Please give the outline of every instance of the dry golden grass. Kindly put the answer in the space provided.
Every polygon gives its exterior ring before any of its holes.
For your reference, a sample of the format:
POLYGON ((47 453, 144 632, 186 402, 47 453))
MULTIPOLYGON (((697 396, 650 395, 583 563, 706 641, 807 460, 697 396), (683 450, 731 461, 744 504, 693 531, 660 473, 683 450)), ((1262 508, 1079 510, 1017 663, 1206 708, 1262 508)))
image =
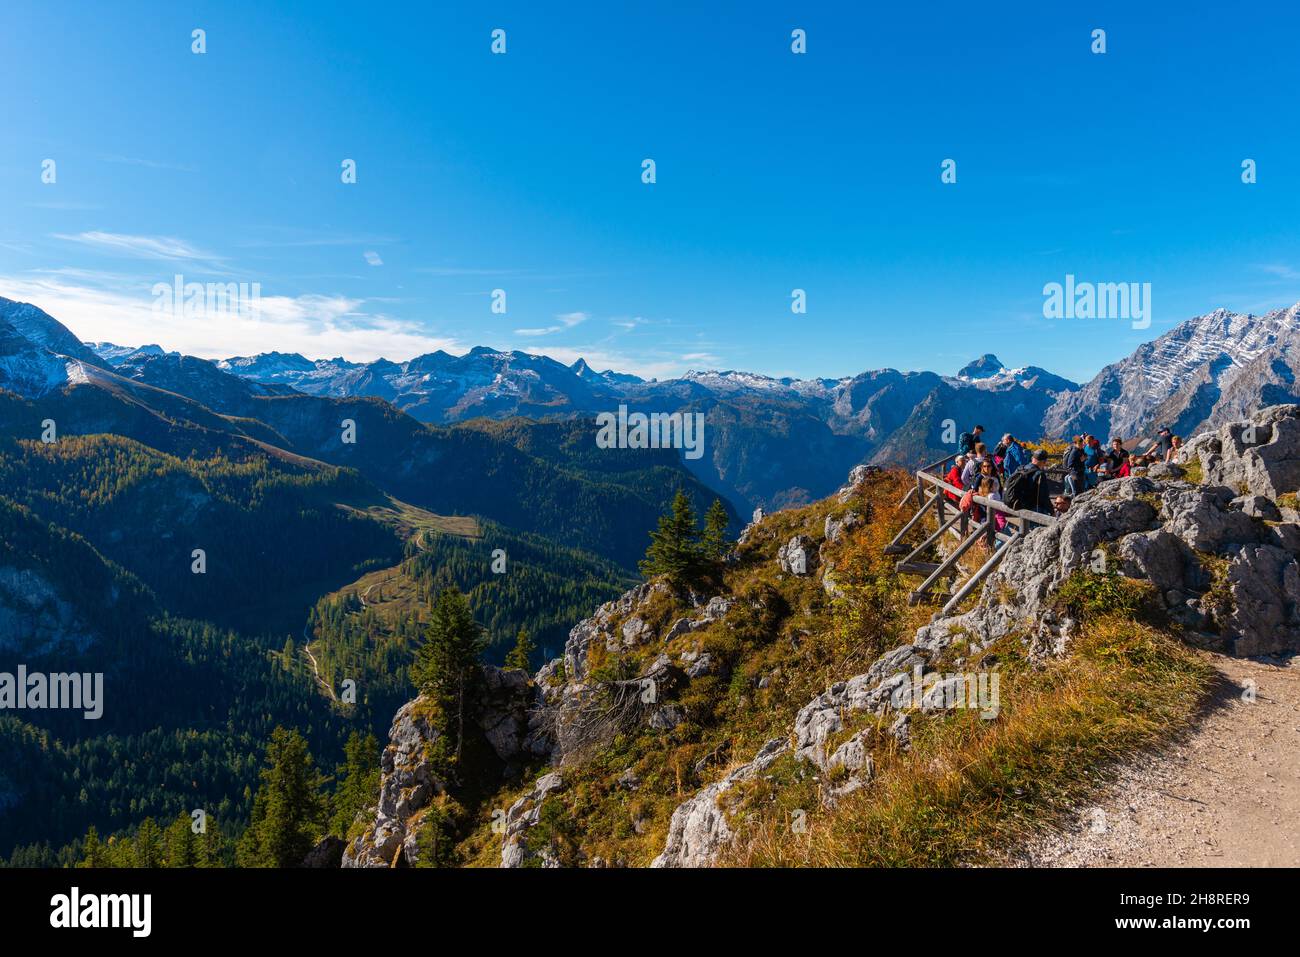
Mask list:
POLYGON ((746 866, 953 866, 994 862, 1002 851, 1065 812, 1103 781, 1115 760, 1176 736, 1191 722, 1211 680, 1211 669, 1198 655, 1159 630, 1111 615, 1094 622, 1067 657, 1038 668, 1025 660, 1014 641, 1003 642, 999 718, 983 722, 975 711, 915 716, 912 752, 877 753, 877 777, 866 789, 843 800, 834 815, 808 808, 806 834, 792 834, 784 814, 764 814, 723 864, 746 866))

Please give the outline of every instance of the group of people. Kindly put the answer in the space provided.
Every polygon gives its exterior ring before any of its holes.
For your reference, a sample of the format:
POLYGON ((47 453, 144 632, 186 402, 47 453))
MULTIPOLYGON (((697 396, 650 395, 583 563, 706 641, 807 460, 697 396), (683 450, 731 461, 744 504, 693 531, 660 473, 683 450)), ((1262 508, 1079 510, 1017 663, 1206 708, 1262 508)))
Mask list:
MULTIPOLYGON (((984 426, 976 425, 971 431, 963 433, 959 440, 959 453, 944 480, 962 494, 946 491, 945 496, 983 521, 982 509, 973 500, 976 495, 995 501, 1001 501, 1014 508, 1058 516, 1067 512, 1074 497, 1108 479, 1126 477, 1158 461, 1174 462, 1183 441, 1167 428, 1161 429, 1154 444, 1143 454, 1130 454, 1119 437, 1111 439, 1109 448, 1103 448, 1098 437, 1086 434, 1075 436, 1065 454, 1065 493, 1052 495, 1046 471, 1048 453, 1040 448, 1031 453, 1010 433, 1005 434, 992 450, 983 440, 984 426)), ((994 513, 999 531, 1006 524, 1005 515, 994 513)))
MULTIPOLYGON (((983 440, 984 426, 977 425, 970 431, 962 434, 959 441, 959 452, 954 464, 945 477, 947 484, 962 491, 960 496, 950 491, 943 493, 962 509, 971 511, 978 520, 983 521, 983 510, 973 501, 975 494, 994 501, 1004 502, 1013 508, 1038 511, 1044 514, 1055 514, 1057 507, 1050 494, 1046 475, 1047 451, 1040 449, 1030 452, 1009 432, 991 451, 983 440)), ((994 518, 999 532, 1006 525, 1006 516, 995 511, 994 518)))
POLYGON ((1073 496, 1095 487, 1106 479, 1128 477, 1156 462, 1174 463, 1182 445, 1182 439, 1167 427, 1160 429, 1156 441, 1142 454, 1129 454, 1120 438, 1112 438, 1109 449, 1103 449, 1097 436, 1085 434, 1074 436, 1064 456, 1063 466, 1066 470, 1065 483, 1067 492, 1073 496))

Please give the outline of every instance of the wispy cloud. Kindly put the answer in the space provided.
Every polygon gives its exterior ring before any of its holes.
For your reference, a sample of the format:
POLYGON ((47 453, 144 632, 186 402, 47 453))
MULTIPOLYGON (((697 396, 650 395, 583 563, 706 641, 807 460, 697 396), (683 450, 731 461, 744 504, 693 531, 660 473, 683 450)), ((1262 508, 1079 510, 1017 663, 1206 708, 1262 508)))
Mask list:
POLYGON ((438 277, 478 277, 516 275, 521 273, 517 270, 498 268, 483 268, 456 266, 428 266, 424 267, 417 267, 412 271, 438 277))
POLYGON ((1254 267, 1260 271, 1279 279, 1291 281, 1292 280, 1300 280, 1300 270, 1288 265, 1282 264, 1258 264, 1254 267))
POLYGON ((626 354, 616 351, 610 351, 598 346, 566 347, 547 347, 525 346, 521 351, 534 355, 546 355, 555 360, 569 365, 583 357, 592 368, 603 371, 609 369, 624 373, 630 373, 646 378, 666 379, 678 376, 685 370, 679 357, 664 357, 641 354, 626 354))
POLYGON ((549 335, 572 328, 584 322, 590 317, 582 311, 563 314, 557 315, 558 324, 550 326, 537 328, 526 328, 513 330, 516 335, 532 337, 549 335))
POLYGON ((363 253, 363 257, 370 266, 374 267, 383 265, 383 260, 377 252, 372 250, 368 250, 363 253))
POLYGON ((271 227, 260 228, 278 235, 256 238, 244 239, 235 244, 241 248, 296 248, 350 246, 372 247, 398 244, 403 241, 399 237, 377 234, 323 234, 318 231, 306 231, 293 228, 271 227))
POLYGON ((191 173, 199 173, 199 168, 195 165, 170 163, 144 158, 122 156, 118 155, 101 155, 101 161, 111 163, 137 166, 157 170, 170 170, 191 173))
POLYGON ((58 275, 0 276, 0 296, 35 303, 86 341, 111 341, 124 345, 157 343, 168 349, 204 358, 219 358, 277 350, 299 352, 311 358, 343 356, 356 361, 369 361, 383 357, 399 360, 442 349, 461 353, 467 348, 454 338, 427 335, 416 323, 369 310, 367 301, 344 296, 313 294, 296 296, 262 295, 255 318, 232 315, 204 321, 169 312, 155 312, 147 283, 137 288, 104 288, 67 281, 58 275))
POLYGON ((172 261, 219 262, 222 258, 204 251, 181 239, 165 236, 134 235, 99 231, 89 231, 76 234, 54 234, 54 238, 83 245, 103 251, 135 258, 172 261))

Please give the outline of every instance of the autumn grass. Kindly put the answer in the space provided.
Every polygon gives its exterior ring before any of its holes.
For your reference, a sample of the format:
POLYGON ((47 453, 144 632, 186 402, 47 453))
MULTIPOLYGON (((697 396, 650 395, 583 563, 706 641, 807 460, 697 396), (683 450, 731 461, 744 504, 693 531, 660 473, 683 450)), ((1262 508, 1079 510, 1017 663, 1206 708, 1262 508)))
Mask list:
POLYGON ((1011 847, 1068 812, 1104 781, 1117 760, 1173 738, 1190 724, 1211 683, 1212 670, 1205 661, 1164 631, 1113 612, 1091 622, 1068 656, 1042 664, 1030 663, 1014 639, 995 646, 1001 662, 1000 715, 983 722, 975 711, 915 715, 912 751, 877 754, 877 776, 867 789, 842 800, 835 814, 808 809, 805 834, 792 834, 786 815, 768 814, 746 832, 725 864, 748 866, 874 866, 937 867, 995 863, 1011 847))

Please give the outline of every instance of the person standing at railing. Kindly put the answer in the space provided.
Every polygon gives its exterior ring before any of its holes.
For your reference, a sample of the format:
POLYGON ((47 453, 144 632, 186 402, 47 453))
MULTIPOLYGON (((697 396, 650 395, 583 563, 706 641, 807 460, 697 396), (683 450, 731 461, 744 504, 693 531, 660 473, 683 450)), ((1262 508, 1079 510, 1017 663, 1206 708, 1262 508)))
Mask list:
POLYGON ((962 472, 963 488, 973 488, 981 468, 981 464, 987 459, 987 446, 982 442, 977 442, 973 456, 969 456, 962 472))
MULTIPOLYGON (((962 482, 962 471, 967 459, 966 454, 959 454, 956 458, 954 466, 948 472, 945 477, 945 481, 950 485, 963 490, 965 487, 962 482)), ((960 496, 945 490, 944 494, 953 502, 960 502, 960 496)))
POLYGON ((976 482, 982 486, 984 480, 991 480, 996 490, 1001 494, 1002 486, 1002 481, 992 460, 987 458, 979 465, 979 471, 976 477, 976 482))
POLYGON ((1014 436, 1009 433, 1003 436, 1004 451, 1001 465, 1003 475, 1008 477, 1014 474, 1027 463, 1027 457, 1023 446, 1016 440, 1014 436))
POLYGON ((1015 473, 1007 482, 1005 492, 1005 502, 1015 509, 1033 511, 1048 515, 1052 515, 1052 506, 1045 468, 1048 457, 1046 450, 1038 449, 1033 453, 1031 462, 1015 473))
MULTIPOLYGON (((992 501, 1003 502, 999 484, 995 476, 986 475, 980 479, 980 496, 992 501)), ((993 517, 998 532, 1003 531, 1007 523, 1007 515, 992 509, 993 517)), ((982 521, 984 516, 980 515, 976 518, 982 521)))

